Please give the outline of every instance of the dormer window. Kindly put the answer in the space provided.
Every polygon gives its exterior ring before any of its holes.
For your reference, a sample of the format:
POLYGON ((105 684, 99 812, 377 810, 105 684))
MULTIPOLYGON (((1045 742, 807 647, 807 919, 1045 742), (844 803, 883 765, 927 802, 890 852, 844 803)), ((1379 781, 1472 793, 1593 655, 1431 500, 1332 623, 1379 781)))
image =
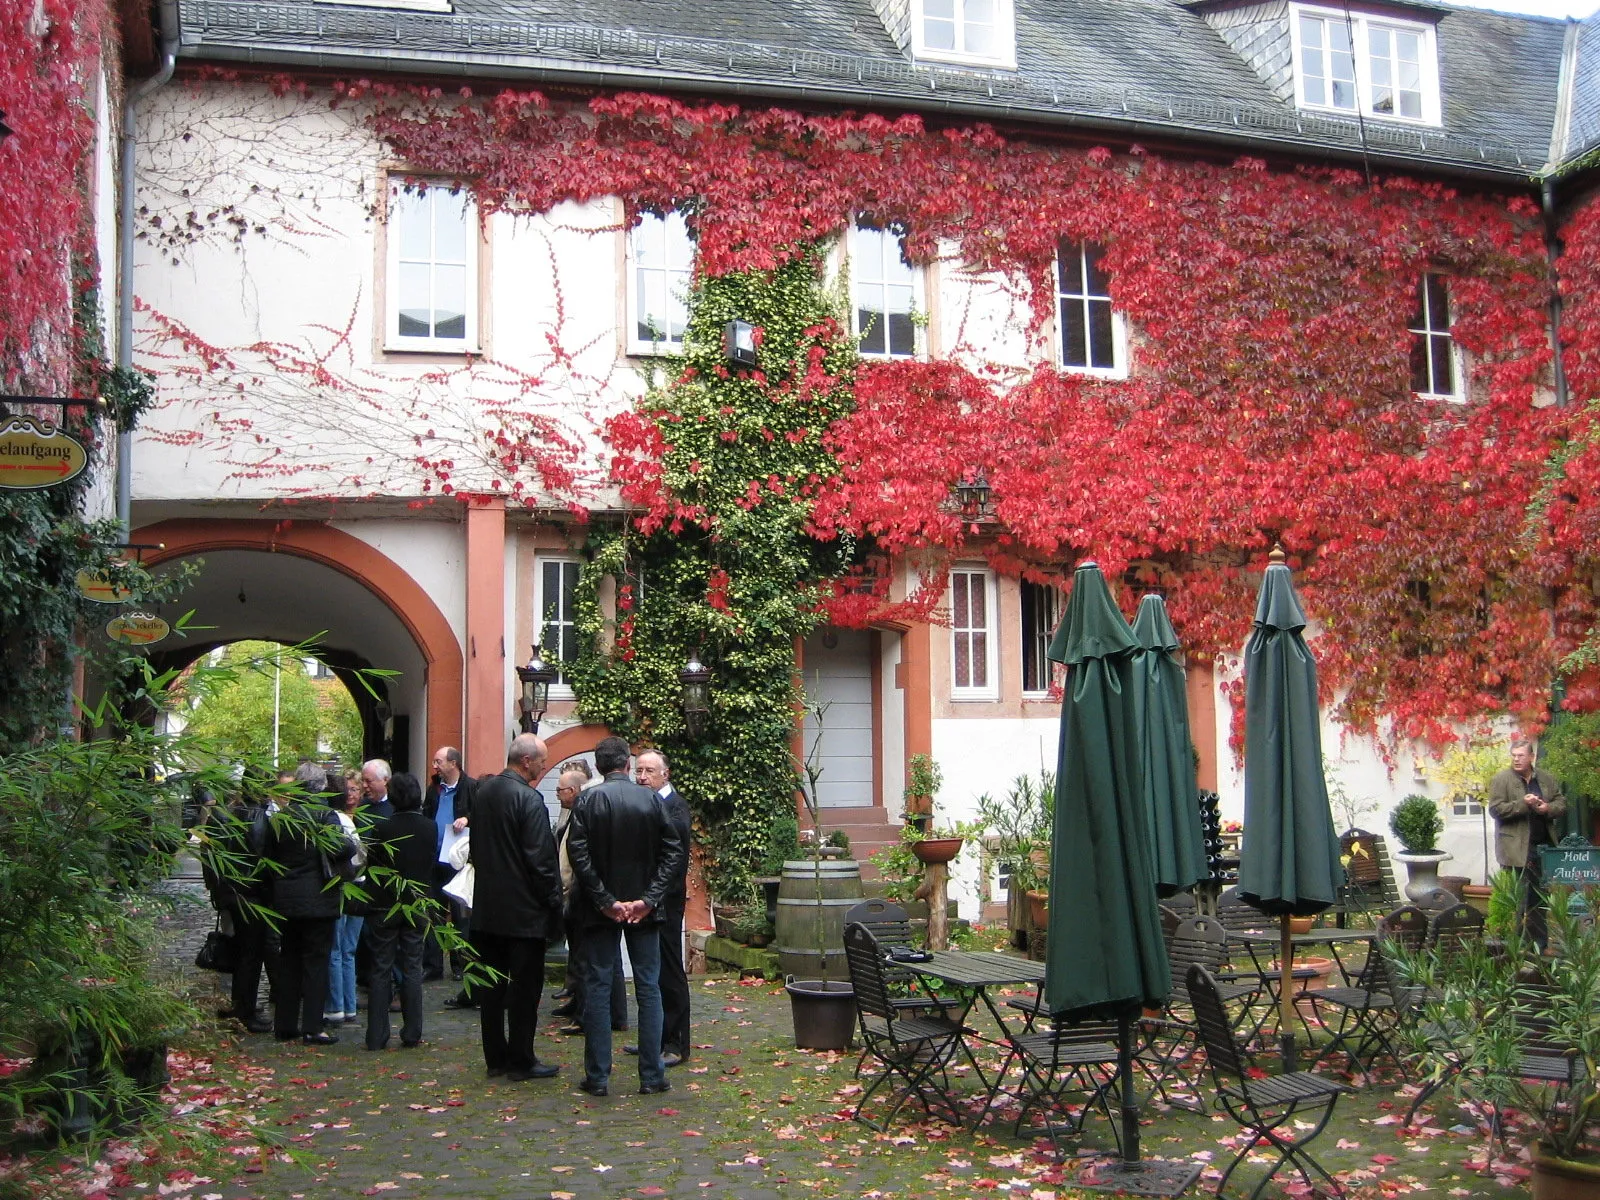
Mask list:
POLYGON ((916 58, 967 64, 1013 68, 1015 64, 1015 43, 1012 0, 913 0, 913 52, 916 58))
POLYGON ((1433 26, 1393 17, 1291 4, 1291 20, 1294 31, 1296 100, 1300 108, 1433 125, 1442 123, 1436 45, 1433 26))

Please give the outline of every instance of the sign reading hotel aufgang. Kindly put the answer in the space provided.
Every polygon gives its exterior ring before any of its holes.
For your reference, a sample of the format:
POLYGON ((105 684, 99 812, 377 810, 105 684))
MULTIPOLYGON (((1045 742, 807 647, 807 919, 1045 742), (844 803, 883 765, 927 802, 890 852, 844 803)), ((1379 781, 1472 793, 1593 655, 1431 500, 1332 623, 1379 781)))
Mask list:
POLYGON ((14 414, 0 419, 0 488, 20 490, 38 489, 66 482, 83 472, 88 460, 84 447, 59 427, 23 414, 14 414))
POLYGON ((104 575, 85 568, 77 572, 75 582, 78 593, 84 598, 93 602, 107 604, 123 603, 133 598, 135 594, 132 589, 125 585, 113 582, 104 575))
POLYGON ((106 633, 112 640, 129 645, 149 645, 165 639, 170 633, 170 625, 161 617, 145 613, 129 613, 115 618, 106 625, 106 633))

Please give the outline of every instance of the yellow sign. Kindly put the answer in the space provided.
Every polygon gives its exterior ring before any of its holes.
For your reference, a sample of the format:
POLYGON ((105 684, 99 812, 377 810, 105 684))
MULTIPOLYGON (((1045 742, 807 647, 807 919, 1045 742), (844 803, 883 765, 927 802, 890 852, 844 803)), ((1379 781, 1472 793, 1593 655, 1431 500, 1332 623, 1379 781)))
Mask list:
POLYGON ((133 598, 134 592, 125 585, 112 582, 103 575, 94 573, 85 568, 78 571, 76 577, 76 587, 81 597, 94 602, 108 604, 123 603, 133 598))
POLYGON ((87 465, 87 455, 82 445, 55 425, 21 414, 15 414, 0 420, 0 488, 22 490, 38 489, 66 482, 81 473, 87 465))
POLYGON ((170 633, 170 625, 161 617, 143 613, 131 613, 114 618, 106 627, 107 636, 117 642, 133 645, 149 645, 165 639, 170 633))

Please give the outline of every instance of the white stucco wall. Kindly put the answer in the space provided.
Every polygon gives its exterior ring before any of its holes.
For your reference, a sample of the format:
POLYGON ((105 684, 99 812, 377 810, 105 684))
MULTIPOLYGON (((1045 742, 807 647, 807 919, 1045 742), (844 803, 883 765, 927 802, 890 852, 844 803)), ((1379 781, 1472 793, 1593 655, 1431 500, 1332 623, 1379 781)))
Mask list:
POLYGON ((424 589, 448 622, 459 641, 465 638, 466 549, 464 527, 460 522, 391 518, 329 522, 334 528, 358 538, 391 559, 424 589))
POLYGON ((597 424, 624 405, 641 384, 619 341, 622 238, 613 201, 561 206, 546 215, 490 217, 479 254, 481 358, 384 349, 385 231, 379 218, 390 164, 353 105, 330 110, 325 98, 275 97, 261 88, 201 84, 163 90, 141 108, 140 202, 148 211, 134 273, 140 302, 135 361, 157 373, 161 405, 142 422, 134 479, 137 500, 418 495, 431 475, 414 458, 449 459, 453 488, 491 492, 502 476, 490 437, 528 413, 541 414, 582 447, 576 466, 592 484, 601 476, 597 424))
MULTIPOLYGON (((943 774, 943 786, 936 801, 936 823, 947 826, 977 818, 977 798, 984 793, 1003 793, 1018 775, 1037 776, 1041 766, 1055 770, 1059 721, 1054 719, 934 719, 932 735, 932 754, 943 774)), ((958 901, 961 917, 975 921, 980 918, 979 855, 966 847, 951 868, 951 896, 958 901)))

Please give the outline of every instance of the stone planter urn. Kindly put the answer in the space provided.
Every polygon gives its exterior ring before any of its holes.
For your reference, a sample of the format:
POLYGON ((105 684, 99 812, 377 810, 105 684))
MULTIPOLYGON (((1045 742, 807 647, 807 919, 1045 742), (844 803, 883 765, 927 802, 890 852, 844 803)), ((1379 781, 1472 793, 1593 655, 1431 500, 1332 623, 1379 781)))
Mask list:
POLYGON ((1436 850, 1421 852, 1399 852, 1394 856, 1407 866, 1408 880, 1404 890, 1408 899, 1415 903, 1422 901, 1440 887, 1438 869, 1441 863, 1451 860, 1453 856, 1445 852, 1436 850))

